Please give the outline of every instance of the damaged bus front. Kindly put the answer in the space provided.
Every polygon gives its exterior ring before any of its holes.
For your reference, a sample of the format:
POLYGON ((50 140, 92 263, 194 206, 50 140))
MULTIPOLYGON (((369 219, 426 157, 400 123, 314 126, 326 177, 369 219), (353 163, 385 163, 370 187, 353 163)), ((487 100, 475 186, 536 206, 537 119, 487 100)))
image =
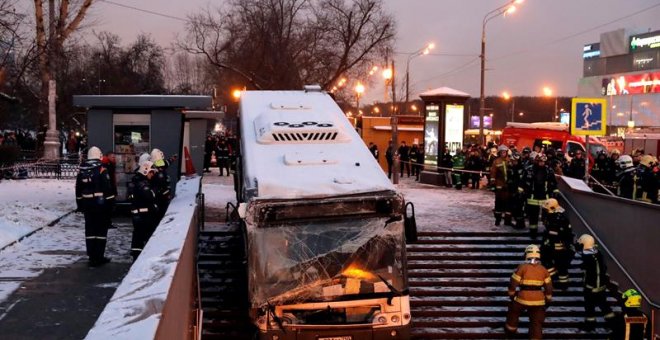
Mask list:
POLYGON ((411 318, 406 273, 404 225, 403 219, 404 205, 402 197, 393 191, 321 199, 257 201, 250 202, 245 213, 249 260, 249 288, 252 316, 262 339, 356 340, 361 339, 409 339, 411 318))

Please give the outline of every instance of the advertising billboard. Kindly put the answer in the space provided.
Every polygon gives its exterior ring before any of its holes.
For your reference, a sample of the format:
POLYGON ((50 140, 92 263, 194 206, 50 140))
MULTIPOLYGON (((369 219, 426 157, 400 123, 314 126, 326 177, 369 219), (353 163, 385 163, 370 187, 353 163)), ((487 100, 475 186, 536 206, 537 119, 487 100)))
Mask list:
POLYGON ((439 127, 439 118, 440 114, 438 105, 427 105, 426 108, 424 144, 424 164, 437 166, 438 155, 439 127))
POLYGON ((565 124, 570 124, 570 119, 571 113, 569 112, 560 112, 560 123, 565 124))
MULTIPOLYGON (((473 129, 478 129, 480 124, 479 123, 479 116, 471 116, 470 119, 470 128, 473 129)), ((484 116, 484 128, 489 130, 492 126, 492 117, 488 115, 484 116)))
POLYGON ((630 37, 630 51, 633 52, 648 50, 657 49, 655 48, 660 48, 660 32, 656 31, 655 32, 645 33, 646 34, 635 35, 630 37))
POLYGON ((601 93, 606 96, 617 95, 635 94, 654 93, 660 93, 660 72, 655 72, 651 73, 647 73, 606 78, 602 79, 602 88, 601 93))
POLYGON ((592 136, 604 136, 606 133, 607 109, 607 100, 598 98, 574 98, 572 101, 571 126, 571 134, 575 135, 592 136))
POLYGON ((449 149, 450 154, 455 155, 457 151, 462 149, 464 128, 463 124, 464 110, 464 105, 446 105, 445 116, 445 144, 449 149))

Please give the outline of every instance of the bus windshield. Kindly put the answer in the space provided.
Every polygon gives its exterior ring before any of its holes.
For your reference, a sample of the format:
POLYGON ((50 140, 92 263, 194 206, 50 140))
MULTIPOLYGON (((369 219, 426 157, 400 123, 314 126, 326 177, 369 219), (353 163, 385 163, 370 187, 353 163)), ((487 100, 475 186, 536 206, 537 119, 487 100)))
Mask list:
POLYGON ((361 295, 378 294, 391 294, 406 290, 405 265, 405 244, 402 219, 391 219, 387 217, 372 217, 374 218, 308 221, 265 228, 256 228, 248 225, 248 240, 250 287, 250 297, 252 306, 274 305, 357 298, 361 295))

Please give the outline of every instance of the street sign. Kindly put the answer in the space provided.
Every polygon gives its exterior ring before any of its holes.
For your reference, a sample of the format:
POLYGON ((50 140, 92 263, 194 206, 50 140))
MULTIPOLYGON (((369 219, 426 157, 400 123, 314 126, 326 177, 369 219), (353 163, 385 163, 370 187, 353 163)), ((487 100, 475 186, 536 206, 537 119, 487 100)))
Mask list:
POLYGON ((571 123, 571 135, 596 136, 604 136, 606 132, 607 104, 607 100, 599 98, 573 98, 572 102, 571 123))

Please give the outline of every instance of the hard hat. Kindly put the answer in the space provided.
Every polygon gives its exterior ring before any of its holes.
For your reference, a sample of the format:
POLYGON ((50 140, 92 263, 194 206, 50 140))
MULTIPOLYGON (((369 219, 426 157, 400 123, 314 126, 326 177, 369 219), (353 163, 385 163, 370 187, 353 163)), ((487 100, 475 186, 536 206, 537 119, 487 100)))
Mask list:
POLYGON ((509 148, 508 147, 504 145, 500 145, 497 149, 498 154, 500 152, 508 152, 509 150, 509 148))
POLYGON ((622 155, 622 156, 618 158, 616 162, 620 169, 627 169, 633 167, 633 161, 631 156, 627 155, 622 155))
POLYGON ((155 166, 159 167, 165 165, 164 160, 164 153, 160 150, 156 148, 154 148, 151 153, 151 157, 150 158, 151 162, 153 162, 155 166))
POLYGON ((641 303, 642 297, 640 293, 634 289, 628 289, 622 294, 622 298, 624 302, 625 307, 637 308, 641 307, 641 303))
POLYGON ((102 158, 102 153, 100 149, 98 147, 94 146, 88 150, 87 159, 91 160, 95 159, 100 160, 101 156, 102 158))
POLYGON ((583 245, 583 249, 586 250, 591 249, 593 248, 595 244, 595 240, 594 239, 591 235, 587 234, 582 234, 579 238, 577 242, 583 245))
POLYGON ((149 154, 145 152, 146 153, 142 153, 139 158, 138 165, 140 165, 146 161, 148 161, 150 160, 150 156, 149 154))
POLYGON ((653 156, 649 155, 643 155, 640 160, 640 164, 644 165, 646 167, 650 167, 653 165, 654 161, 654 160, 653 156))
POLYGON ((535 158, 535 161, 539 162, 543 161, 541 162, 546 162, 547 160, 547 156, 543 154, 537 154, 535 158))
POLYGON ((553 198, 545 200, 542 207, 550 213, 560 213, 564 212, 564 210, 559 204, 557 200, 553 198))
POLYGON ((532 258, 540 259, 540 250, 538 246, 534 244, 530 244, 532 245, 527 246, 525 250, 525 258, 526 260, 532 258))
POLYGON ((158 171, 154 168, 153 167, 153 163, 150 161, 144 161, 140 166, 138 170, 139 173, 145 176, 147 176, 149 172, 154 172, 158 171))

